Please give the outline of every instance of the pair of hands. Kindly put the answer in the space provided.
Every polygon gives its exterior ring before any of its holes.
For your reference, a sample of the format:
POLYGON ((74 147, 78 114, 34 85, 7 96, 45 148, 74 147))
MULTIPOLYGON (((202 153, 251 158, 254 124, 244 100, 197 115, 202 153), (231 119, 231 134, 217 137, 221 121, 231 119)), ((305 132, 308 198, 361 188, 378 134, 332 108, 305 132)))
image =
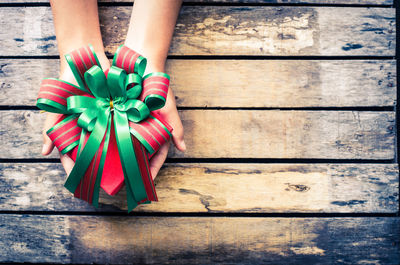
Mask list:
MULTIPOLYGON (((182 123, 177 111, 175 98, 171 89, 169 88, 165 106, 155 112, 165 119, 173 128, 172 135, 172 140, 177 149, 183 152, 186 150, 184 139, 184 133, 182 123)), ((47 136, 46 131, 52 127, 60 116, 62 114, 51 113, 47 113, 42 133, 43 135, 43 142, 42 155, 49 155, 55 147, 49 137, 47 136)), ((155 179, 167 156, 170 144, 170 141, 166 142, 150 160, 150 168, 153 179, 155 179)), ((67 155, 62 155, 59 151, 61 162, 68 176, 69 175, 74 165, 74 161, 67 155)), ((60 79, 71 83, 77 85, 77 83, 70 69, 67 67, 64 73, 60 74, 60 79)), ((110 66, 109 61, 107 59, 100 61, 101 65, 104 70, 108 69, 110 66)), ((154 72, 153 70, 148 72, 154 72)))

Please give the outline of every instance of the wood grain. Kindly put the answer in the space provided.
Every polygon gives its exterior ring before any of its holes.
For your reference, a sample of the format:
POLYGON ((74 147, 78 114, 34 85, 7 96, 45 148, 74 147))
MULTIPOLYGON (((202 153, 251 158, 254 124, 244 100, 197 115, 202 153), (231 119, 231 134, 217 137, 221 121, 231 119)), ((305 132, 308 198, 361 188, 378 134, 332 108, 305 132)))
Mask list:
MULTIPOLYGON (((323 4, 336 5, 334 4, 347 5, 390 5, 394 4, 392 0, 183 0, 184 3, 227 3, 225 4, 234 3, 250 3, 250 4, 254 3, 267 4, 271 3, 276 4, 276 3, 289 4, 299 4, 297 3, 306 4, 323 4)), ((48 0, 1 0, 0 3, 47 3, 50 1, 48 0)), ((131 3, 135 0, 98 0, 98 2, 111 3, 119 3, 126 2, 131 3)))
MULTIPOLYGON (((188 60, 172 59, 167 61, 166 72, 170 74, 172 79, 170 88, 174 91, 178 106, 184 107, 323 107, 394 106, 396 97, 396 60, 390 60, 188 60)), ((0 105, 9 106, 35 105, 36 100, 41 80, 48 77, 58 77, 59 65, 59 60, 49 59, 0 59, 0 74, 1 78, 0 91, 0 105)))
MULTIPOLYGON (((171 147, 169 157, 208 158, 317 158, 340 159, 394 159, 395 145, 395 113, 388 111, 377 112, 365 111, 291 111, 269 110, 184 110, 179 112, 184 126, 187 151, 182 153, 171 147)), ((41 129, 45 116, 37 111, 0 111, 0 133, 4 143, 0 147, 1 158, 41 158, 40 152, 42 143, 41 129)), ((57 157, 55 150, 52 157, 57 157)))
MULTIPOLYGON (((160 212, 257 213, 308 213, 312 212, 337 213, 396 213, 399 209, 399 191, 398 164, 230 164, 195 163, 175 164, 167 163, 156 179, 156 188, 159 201, 137 207, 134 212, 160 212)), ((125 188, 115 196, 110 196, 101 190, 100 199, 100 208, 98 209, 76 198, 63 187, 66 175, 61 165, 52 163, 18 164, 0 164, 0 211, 36 211, 79 212, 84 211, 95 212, 127 212, 125 188)))
MULTIPOLYGON (((395 56, 395 10, 391 8, 302 7, 294 6, 287 7, 269 6, 252 7, 232 6, 184 6, 181 10, 174 34, 169 54, 174 55, 326 55, 338 55, 342 56, 355 55, 395 56)), ((9 30, 0 32, 1 56, 10 56, 57 55, 56 38, 54 32, 50 7, 2 7, 0 11, 0 16, 9 18, 0 20, 0 28, 13 28, 12 34, 9 30)), ((109 6, 99 8, 102 31, 107 54, 112 54, 125 38, 131 13, 131 6, 109 6)))
MULTIPOLYGON (((39 163, 42 139, 40 133, 44 117, 36 111, 22 110, 0 110, 0 159, 28 158, 32 163, 0 163, 0 263, 179 264, 400 264, 399 174, 399 167, 396 163, 396 115, 395 111, 281 110, 254 110, 241 108, 374 107, 396 107, 396 60, 360 60, 349 57, 345 60, 261 60, 263 56, 326 56, 394 56, 396 44, 395 11, 390 0, 187 0, 200 5, 187 5, 182 8, 169 54, 175 57, 167 62, 167 70, 173 77, 171 87, 175 92, 179 106, 207 108, 180 110, 188 150, 184 155, 171 147, 169 157, 176 158, 222 158, 261 158, 307 158, 328 159, 329 163, 232 163, 185 163, 166 163, 155 181, 160 202, 140 206, 127 216, 124 189, 115 198, 100 192, 101 207, 97 209, 73 197, 63 186, 65 175, 60 163, 39 163), (394 163, 335 163, 330 159, 388 159, 394 163), (341 213, 388 214, 392 217, 316 217, 321 216, 340 216, 341 213), (296 6, 235 6, 228 3, 311 4, 296 6), (385 5, 385 7, 344 7, 348 5, 385 5), (186 56, 210 56, 202 60, 186 56), (315 217, 293 218, 299 214, 315 217), (219 107, 240 108, 223 110, 219 107), (270 217, 269 213, 284 217, 270 217)), ((0 105, 4 109, 34 106, 41 78, 58 75, 58 60, 45 57, 58 55, 50 8, 41 6, 20 7, 2 6, 0 12, 0 43, 0 55, 15 59, 0 59, 0 105), (39 56, 43 59, 23 59, 27 56, 39 56)), ((116 3, 100 8, 101 27, 107 54, 111 55, 125 39, 131 7, 117 4, 128 0, 99 0, 116 3)), ((28 3, 23 0, 4 0, 0 3, 28 3)), ((48 1, 32 0, 32 4, 48 1)), ((55 151, 50 157, 58 157, 55 151)))
POLYGON ((2 236, 0 240, 0 262, 48 262, 55 263, 170 264, 295 264, 303 263, 312 264, 397 264, 400 257, 398 232, 400 228, 399 218, 259 218, 190 217, 84 216, 14 215, 0 215, 0 232, 2 236))

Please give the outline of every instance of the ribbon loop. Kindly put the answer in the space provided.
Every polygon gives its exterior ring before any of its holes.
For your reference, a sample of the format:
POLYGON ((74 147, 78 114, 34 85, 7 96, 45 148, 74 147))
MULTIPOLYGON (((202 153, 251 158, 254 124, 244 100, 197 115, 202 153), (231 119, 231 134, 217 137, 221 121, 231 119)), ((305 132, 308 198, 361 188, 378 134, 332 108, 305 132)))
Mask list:
POLYGON ((155 72, 147 75, 143 78, 143 90, 140 99, 144 101, 151 111, 156 110, 162 108, 165 104, 168 93, 169 81, 169 75, 161 72, 155 72))
MULTIPOLYGON (((135 85, 141 85, 142 81, 142 76, 138 74, 134 73, 130 73, 129 75, 128 73, 125 83, 126 90, 128 90, 134 86, 135 85)), ((139 93, 135 98, 139 96, 141 94, 139 93)))
POLYGON ((107 86, 107 82, 106 77, 103 71, 99 66, 95 65, 88 70, 84 73, 84 78, 87 85, 93 94, 96 98, 109 98, 110 96, 107 86))
POLYGON ((96 104, 97 102, 95 98, 88 97, 84 96, 70 96, 67 100, 67 108, 70 113, 81 113, 85 111, 86 109, 91 108, 96 108, 96 104))
POLYGON ((136 73, 140 75, 142 77, 144 73, 146 68, 147 63, 147 59, 143 57, 139 54, 124 45, 120 45, 117 50, 113 59, 112 65, 120 68, 125 70, 128 73, 136 73))
POLYGON ((69 54, 65 54, 65 58, 70 68, 73 73, 76 80, 79 85, 79 89, 88 93, 91 94, 91 92, 84 81, 84 74, 86 69, 90 69, 93 65, 97 65, 101 67, 98 59, 94 51, 94 47, 90 44, 86 46, 73 51, 69 54))
POLYGON ((113 66, 109 69, 109 71, 107 77, 107 84, 112 98, 114 99, 118 97, 126 97, 125 82, 126 77, 126 73, 123 69, 113 66))
POLYGON ((76 86, 68 82, 53 78, 47 78, 42 81, 36 105, 41 109, 49 112, 65 114, 72 114, 67 108, 67 100, 70 96, 79 95, 89 95, 80 89, 76 86))
POLYGON ((127 100, 125 104, 121 107, 118 106, 118 109, 127 113, 128 117, 129 120, 133 122, 139 122, 145 119, 149 116, 150 112, 150 111, 146 104, 139 100, 132 99, 128 100, 127 100))
POLYGON ((97 111, 94 109, 87 109, 79 116, 78 123, 77 121, 78 126, 90 132, 92 131, 95 125, 96 120, 98 115, 97 111))
POLYGON ((130 99, 134 99, 138 98, 142 91, 142 87, 141 85, 138 85, 134 86, 127 91, 127 98, 130 99))

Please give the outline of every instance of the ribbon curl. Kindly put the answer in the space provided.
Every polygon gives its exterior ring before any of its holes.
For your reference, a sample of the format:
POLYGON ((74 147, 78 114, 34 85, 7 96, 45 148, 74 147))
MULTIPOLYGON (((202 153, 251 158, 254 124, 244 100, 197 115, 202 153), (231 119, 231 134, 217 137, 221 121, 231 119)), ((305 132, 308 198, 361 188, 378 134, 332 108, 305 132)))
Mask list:
POLYGON ((166 142, 170 139, 172 128, 159 116, 154 111, 163 107, 166 100, 170 78, 167 74, 160 72, 151 73, 143 77, 146 66, 146 59, 124 45, 119 47, 114 57, 112 65, 108 72, 104 73, 92 46, 88 45, 72 52, 65 56, 79 87, 62 80, 50 78, 43 80, 37 100, 37 107, 49 112, 64 114, 47 133, 52 141, 62 154, 68 154, 75 160, 75 164, 64 185, 70 191, 77 197, 87 201, 97 207, 100 185, 111 195, 120 189, 119 185, 108 188, 107 183, 113 182, 115 175, 123 176, 127 191, 128 212, 132 211, 138 204, 158 201, 149 167, 149 158, 166 142))

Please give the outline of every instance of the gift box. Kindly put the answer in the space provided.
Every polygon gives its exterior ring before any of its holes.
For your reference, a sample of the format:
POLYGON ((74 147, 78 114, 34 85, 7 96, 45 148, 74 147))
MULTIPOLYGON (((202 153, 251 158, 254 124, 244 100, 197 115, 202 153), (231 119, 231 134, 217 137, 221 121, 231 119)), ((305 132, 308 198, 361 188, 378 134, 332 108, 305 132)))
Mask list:
POLYGON ((128 212, 132 211, 137 205, 158 200, 149 165, 149 158, 164 144, 170 139, 172 128, 157 112, 166 102, 170 78, 166 73, 156 72, 143 76, 146 66, 146 59, 134 51, 123 45, 118 48, 113 59, 112 66, 105 73, 101 66, 92 46, 89 45, 73 51, 65 56, 77 82, 78 86, 59 79, 49 78, 43 80, 40 89, 37 100, 37 107, 45 111, 62 114, 53 127, 48 130, 47 134, 54 144, 62 154, 68 154, 76 163, 67 178, 64 186, 77 197, 90 203, 97 207, 100 187, 104 189, 109 195, 115 195, 125 183, 127 194, 128 212))

